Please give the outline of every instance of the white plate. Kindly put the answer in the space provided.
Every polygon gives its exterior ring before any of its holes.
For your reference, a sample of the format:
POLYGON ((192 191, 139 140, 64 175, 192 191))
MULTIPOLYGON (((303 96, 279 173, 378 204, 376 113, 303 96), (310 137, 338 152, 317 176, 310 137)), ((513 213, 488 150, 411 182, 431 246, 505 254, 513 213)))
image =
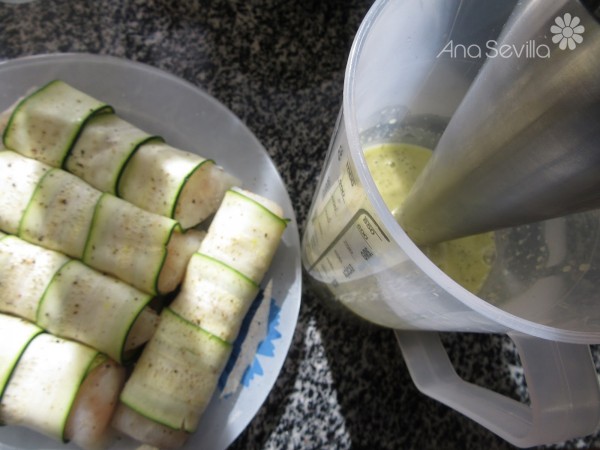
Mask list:
MULTIPOLYGON (((245 125, 218 101, 189 83, 162 71, 142 64, 112 57, 81 54, 57 54, 24 58, 0 63, 0 111, 8 108, 16 99, 34 86, 39 86, 53 79, 61 79, 86 92, 112 105, 118 114, 146 131, 163 136, 169 144, 211 158, 242 180, 244 187, 279 203, 290 221, 270 271, 264 279, 273 281, 271 295, 257 314, 269 315, 268 337, 263 340, 258 353, 252 345, 249 361, 253 367, 246 372, 243 382, 234 394, 224 395, 222 389, 218 389, 202 419, 200 426, 184 448, 223 449, 230 445, 252 419, 268 395, 281 369, 290 345, 298 317, 301 293, 301 269, 298 231, 293 209, 286 188, 273 163, 263 147, 245 125)), ((1 427, 0 432, 0 449, 62 449, 75 447, 54 442, 35 433, 16 427, 1 427)), ((118 440, 111 449, 135 449, 138 445, 128 440, 118 440)))

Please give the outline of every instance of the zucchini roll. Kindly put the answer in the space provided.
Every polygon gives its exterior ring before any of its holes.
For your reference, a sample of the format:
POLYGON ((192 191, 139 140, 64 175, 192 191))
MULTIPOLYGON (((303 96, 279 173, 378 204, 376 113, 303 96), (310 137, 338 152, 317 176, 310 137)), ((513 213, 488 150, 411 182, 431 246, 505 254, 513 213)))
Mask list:
POLYGON ((195 226, 215 212, 227 189, 239 183, 237 179, 227 173, 212 160, 166 145, 161 137, 148 134, 114 114, 113 108, 68 85, 60 80, 56 80, 39 89, 19 102, 13 109, 6 112, 7 122, 3 137, 4 146, 9 149, 44 162, 56 168, 62 168, 78 176, 98 190, 116 195, 148 211, 174 219, 185 229, 195 226))
POLYGON ((161 142, 153 142, 142 146, 132 157, 125 168, 119 183, 118 196, 146 210, 177 220, 185 230, 202 222, 216 211, 227 189, 239 183, 237 179, 227 173, 213 161, 194 154, 180 150, 161 142))
MULTIPOLYGON (((0 401, 2 398, 2 394, 19 359, 22 353, 32 339, 43 331, 41 328, 23 319, 7 315, 0 314, 0 335, 3 339, 0 339, 0 401)), ((2 423, 1 418, 1 408, 0 411, 0 424, 2 423)))
POLYGON ((118 117, 114 114, 102 114, 92 118, 81 131, 80 135, 68 156, 65 162, 64 168, 84 180, 92 186, 101 191, 117 195, 117 189, 120 177, 123 170, 131 157, 142 144, 154 141, 163 141, 160 137, 150 135, 118 117))
POLYGON ((110 194, 103 193, 91 187, 78 177, 59 169, 53 169, 44 164, 9 151, 2 151, 0 155, 0 183, 4 189, 0 195, 0 228, 7 232, 16 234, 26 241, 60 252, 77 259, 100 271, 110 274, 149 294, 171 292, 180 284, 190 257, 199 246, 204 233, 194 230, 183 233, 178 223, 172 219, 150 213, 110 194))
POLYGON ((259 284, 271 262, 287 224, 279 207, 270 201, 245 191, 230 190, 226 194, 197 253, 191 259, 181 291, 171 305, 163 310, 157 331, 144 350, 120 397, 121 404, 118 408, 113 423, 118 430, 148 444, 168 448, 176 448, 184 442, 187 435, 196 429, 200 419, 214 392, 220 375, 230 355, 233 342, 238 334, 241 323, 259 289, 259 284))
POLYGON ((97 448, 104 444, 117 400, 125 378, 125 370, 106 356, 85 345, 40 332, 39 328, 21 319, 0 314, 0 378, 5 380, 0 386, 0 423, 7 425, 17 425, 26 427, 63 442, 71 441, 85 449, 97 448))
POLYGON ((80 91, 74 89, 62 81, 56 80, 47 84, 21 100, 13 109, 3 134, 3 142, 6 148, 14 150, 28 157, 36 159, 54 167, 61 167, 85 123, 92 117, 98 114, 113 112, 112 107, 80 91))
POLYGON ((69 258, 57 252, 28 243, 15 236, 0 236, 0 312, 16 315, 35 323, 52 334, 84 343, 105 353, 120 363, 134 350, 149 340, 158 322, 158 315, 147 306, 153 297, 113 277, 100 273, 78 261, 69 258))

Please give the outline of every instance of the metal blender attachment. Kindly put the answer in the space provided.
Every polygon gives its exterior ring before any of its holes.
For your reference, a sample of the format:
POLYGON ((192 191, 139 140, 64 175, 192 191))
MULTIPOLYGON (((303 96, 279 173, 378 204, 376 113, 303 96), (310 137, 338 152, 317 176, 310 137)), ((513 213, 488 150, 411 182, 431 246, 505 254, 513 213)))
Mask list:
POLYGON ((531 0, 519 3, 511 16, 498 41, 448 125, 436 147, 431 160, 411 191, 404 205, 400 224, 417 244, 429 244, 455 238, 543 220, 600 207, 600 30, 598 1, 560 0, 531 0))

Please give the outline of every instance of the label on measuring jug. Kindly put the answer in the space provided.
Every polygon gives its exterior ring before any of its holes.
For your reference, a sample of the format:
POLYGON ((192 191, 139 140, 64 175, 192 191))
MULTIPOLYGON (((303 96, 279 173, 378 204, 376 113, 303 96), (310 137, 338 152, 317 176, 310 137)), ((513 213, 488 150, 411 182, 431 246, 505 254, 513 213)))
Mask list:
POLYGON ((364 277, 385 269, 387 266, 381 257, 390 243, 390 239, 386 233, 369 213, 363 210, 359 210, 353 219, 346 224, 340 233, 309 269, 318 280, 335 285, 340 282, 364 277))
POLYGON ((383 256, 391 244, 388 234, 378 223, 375 217, 369 212, 370 206, 352 160, 348 154, 348 145, 342 120, 340 120, 326 162, 322 177, 310 213, 304 237, 303 258, 309 273, 318 280, 334 286, 338 283, 362 278, 385 269, 383 256))

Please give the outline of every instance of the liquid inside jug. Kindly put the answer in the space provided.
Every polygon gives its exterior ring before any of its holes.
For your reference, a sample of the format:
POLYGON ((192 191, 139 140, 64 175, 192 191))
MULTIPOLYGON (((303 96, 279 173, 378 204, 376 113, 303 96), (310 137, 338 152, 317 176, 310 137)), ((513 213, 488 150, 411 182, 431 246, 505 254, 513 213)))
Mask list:
POLYGON ((410 2, 394 2, 386 7, 394 13, 374 15, 367 37, 353 48, 346 77, 343 108, 307 222, 303 242, 303 264, 310 278, 329 299, 334 298, 359 315, 379 324, 399 329, 500 332, 514 330, 554 340, 582 343, 600 343, 600 252, 598 248, 600 213, 594 210, 494 231, 496 252, 491 270, 481 290, 476 294, 469 292, 436 267, 400 227, 384 203, 368 170, 362 150, 377 143, 406 143, 434 149, 483 64, 484 58, 458 57, 441 51, 449 41, 482 46, 499 35, 512 12, 515 2, 424 1, 418 8, 410 2), (397 17, 409 17, 400 25, 397 17))

